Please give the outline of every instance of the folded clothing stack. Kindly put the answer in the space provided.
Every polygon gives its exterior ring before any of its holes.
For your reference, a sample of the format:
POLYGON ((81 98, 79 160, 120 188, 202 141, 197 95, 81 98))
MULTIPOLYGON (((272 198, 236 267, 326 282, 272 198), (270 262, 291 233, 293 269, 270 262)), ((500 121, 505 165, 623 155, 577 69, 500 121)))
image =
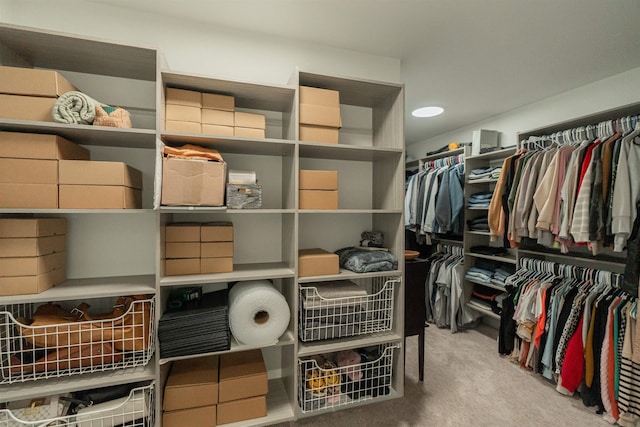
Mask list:
POLYGON ((514 274, 516 269, 514 265, 509 265, 505 264, 502 265, 495 271, 491 280, 491 283, 498 286, 504 287, 506 283, 505 282, 508 277, 514 274))
POLYGON ((490 179, 492 178, 492 174, 495 168, 493 167, 487 167, 483 168, 480 168, 472 169, 468 176, 468 181, 474 181, 484 179, 490 179))
POLYGON ((501 247, 497 247, 482 245, 478 245, 470 248, 471 252, 485 255, 498 256, 507 254, 507 249, 501 247))
POLYGON ((466 279, 476 283, 492 284, 497 286, 504 287, 506 278, 515 273, 515 266, 490 260, 481 259, 477 259, 474 266, 468 269, 465 275, 466 279))
POLYGON ((499 179, 502 169, 502 167, 498 167, 494 168, 491 174, 490 178, 495 180, 499 179))
POLYGON ((487 216, 483 216, 481 217, 475 218, 467 221, 468 227, 470 231, 490 231, 488 224, 488 218, 487 216))
POLYGON ((487 307, 497 314, 501 314, 502 309, 502 305, 501 303, 505 296, 506 292, 499 290, 482 286, 483 285, 475 285, 472 292, 471 299, 477 303, 487 307))
POLYGON ((468 206, 470 208, 489 208, 489 207, 493 193, 491 192, 480 192, 473 194, 469 197, 468 206))

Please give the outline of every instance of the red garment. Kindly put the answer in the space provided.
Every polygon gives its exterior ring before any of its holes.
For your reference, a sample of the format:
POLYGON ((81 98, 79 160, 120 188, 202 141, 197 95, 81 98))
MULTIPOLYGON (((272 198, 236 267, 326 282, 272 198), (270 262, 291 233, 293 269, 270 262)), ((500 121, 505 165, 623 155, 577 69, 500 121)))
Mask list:
POLYGON ((536 349, 539 349, 542 336, 544 335, 546 319, 546 308, 545 304, 546 300, 546 295, 548 288, 542 290, 541 296, 542 304, 541 310, 541 314, 538 319, 535 330, 533 342, 536 349))
POLYGON ((576 198, 579 193, 581 185, 584 177, 591 162, 592 157, 592 153, 595 147, 599 145, 602 141, 598 140, 592 144, 586 149, 584 158, 583 162, 581 166, 580 176, 578 184, 576 194, 576 198))
POLYGON ((570 339, 567 348, 564 361, 561 370, 561 385, 573 395, 582 381, 584 376, 584 346, 582 338, 582 332, 584 315, 582 315, 577 326, 576 330, 570 339))

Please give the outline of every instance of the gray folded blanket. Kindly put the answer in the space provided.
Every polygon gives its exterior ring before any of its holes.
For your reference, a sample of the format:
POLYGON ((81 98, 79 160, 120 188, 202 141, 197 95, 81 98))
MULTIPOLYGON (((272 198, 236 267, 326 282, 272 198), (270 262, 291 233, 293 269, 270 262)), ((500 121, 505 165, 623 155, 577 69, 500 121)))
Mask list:
POLYGON ((52 110, 52 117, 57 122, 69 124, 92 124, 95 118, 97 105, 104 105, 83 93, 78 91, 69 91, 60 96, 57 100, 52 110))
POLYGON ((363 250, 356 247, 346 247, 335 252, 339 257, 340 267, 347 269, 354 272, 359 273, 396 270, 398 266, 397 258, 389 252, 383 251, 375 251, 363 250))

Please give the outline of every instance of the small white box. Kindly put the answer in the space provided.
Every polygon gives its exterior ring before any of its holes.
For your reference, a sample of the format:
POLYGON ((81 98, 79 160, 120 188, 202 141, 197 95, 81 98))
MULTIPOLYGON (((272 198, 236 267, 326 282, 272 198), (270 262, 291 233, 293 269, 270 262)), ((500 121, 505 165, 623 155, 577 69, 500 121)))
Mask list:
POLYGON ((477 155, 481 154, 481 149, 487 148, 498 147, 498 131, 480 129, 473 131, 472 146, 472 155, 477 155))

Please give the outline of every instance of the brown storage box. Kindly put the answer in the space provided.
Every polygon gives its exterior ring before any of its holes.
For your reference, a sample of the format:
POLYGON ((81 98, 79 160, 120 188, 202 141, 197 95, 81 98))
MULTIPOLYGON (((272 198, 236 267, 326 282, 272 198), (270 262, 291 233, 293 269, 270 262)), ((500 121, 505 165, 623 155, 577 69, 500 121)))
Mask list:
POLYGON ((167 104, 165 107, 165 118, 168 122, 170 120, 177 121, 190 122, 201 123, 201 107, 194 107, 190 106, 180 105, 167 104))
POLYGON ((327 126, 337 128, 341 127, 339 92, 331 90, 300 86, 300 114, 299 123, 320 126, 327 126))
POLYGON ((46 236, 63 235, 67 233, 67 222, 66 218, 0 218, 0 238, 42 237, 46 236))
POLYGON ((311 249, 305 249, 299 250, 298 261, 298 265, 299 277, 327 275, 339 274, 339 256, 336 254, 328 252, 322 249, 315 248, 311 249))
POLYGON ((201 253, 201 258, 231 257, 233 257, 234 253, 234 242, 206 242, 201 244, 200 254, 201 253))
POLYGON ((67 80, 62 75, 55 71, 4 66, 0 66, 0 93, 9 94, 56 98, 69 91, 76 91, 77 89, 67 80))
POLYGON ((59 160, 59 184, 91 185, 106 186, 124 186, 136 189, 142 189, 142 172, 121 162, 97 161, 59 160))
POLYGON ((231 126, 227 126, 207 124, 202 124, 201 129, 202 134, 214 135, 227 136, 234 136, 234 128, 231 126))
POLYGON ((226 163, 220 162, 171 158, 163 158, 162 205, 168 205, 223 206, 226 175, 226 163))
POLYGON ((0 94, 0 118, 37 121, 53 122, 52 114, 52 110, 56 102, 56 98, 51 98, 31 96, 11 95, 0 94))
POLYGON ((338 190, 338 172, 330 170, 299 170, 299 188, 302 190, 338 190))
POLYGON ((4 258, 0 257, 0 277, 36 276, 58 269, 64 269, 66 265, 66 252, 59 252, 51 254, 37 257, 20 257, 4 258))
POLYGON ((202 224, 200 231, 200 241, 205 242, 233 242, 233 224, 230 222, 211 222, 202 224))
POLYGON ((217 411, 216 405, 211 405, 202 407, 165 412, 163 414, 163 427, 182 427, 186 426, 193 427, 216 427, 217 411))
POLYGON ((247 128, 264 129, 266 128, 266 120, 265 115, 252 113, 240 112, 236 111, 234 114, 235 118, 234 122, 234 126, 239 127, 247 128))
POLYGON ((210 93, 202 93, 202 108, 211 109, 223 110, 228 111, 234 111, 235 107, 235 98, 232 96, 210 93))
POLYGON ((0 239, 0 257, 31 257, 47 255, 52 253, 63 252, 66 250, 66 235, 60 235, 58 236, 20 238, 4 238, 0 239))
POLYGON ((246 420, 264 417, 267 415, 267 411, 266 396, 257 396, 250 398, 227 402, 219 404, 217 410, 217 422, 219 425, 246 420))
POLYGON ((265 130, 263 129, 250 128, 238 127, 234 127, 234 136, 240 137, 251 138, 265 138, 265 130))
POLYGON ((221 273, 233 272, 233 258, 229 257, 218 257, 214 258, 200 258, 200 271, 202 274, 221 273))
POLYGON ((201 271, 200 266, 200 258, 194 258, 190 259, 165 259, 165 276, 186 275, 196 274, 200 274, 201 271))
POLYGON ((202 245, 198 242, 166 242, 165 251, 165 258, 171 259, 184 258, 198 258, 201 256, 200 245, 202 245))
POLYGON ((323 190, 299 190, 299 209, 333 210, 338 208, 338 191, 336 190, 331 191, 323 190))
POLYGON ((222 354, 220 358, 219 383, 219 388, 218 399, 220 403, 257 396, 268 394, 268 387, 267 372, 262 353, 260 349, 241 352, 222 354))
POLYGON ((86 149, 63 138, 55 135, 12 132, 0 132, 0 157, 13 158, 21 158, 53 160, 90 160, 90 152, 86 149))
POLYGON ((214 109, 209 109, 203 108, 201 114, 202 120, 201 118, 202 124, 218 125, 227 126, 234 126, 234 113, 231 111, 218 110, 214 109))
POLYGON ((140 209, 142 206, 142 194, 140 190, 128 187, 122 186, 92 185, 59 185, 59 207, 62 209, 140 209))
POLYGON ((40 293, 54 286, 64 282, 66 279, 66 272, 65 268, 61 268, 36 276, 4 277, 0 277, 0 296, 35 294, 40 293))
POLYGON ((188 106, 194 107, 201 108, 202 104, 202 96, 201 92, 197 91, 174 88, 167 87, 165 91, 165 104, 188 106))
POLYGON ((168 377, 165 385, 163 403, 163 410, 170 411, 214 405, 218 403, 218 372, 219 359, 217 355, 201 357, 176 361, 172 365, 171 371, 168 377))
POLYGON ((24 208, 45 209, 58 208, 58 184, 22 184, 0 183, 0 208, 24 208))
POLYGON ((299 127, 299 141, 338 144, 339 142, 339 129, 331 127, 300 124, 299 127))
POLYGON ((55 160, 41 160, 5 158, 0 158, 0 183, 31 184, 58 184, 58 172, 57 167, 59 163, 55 160))
POLYGON ((168 132, 175 132, 194 133, 198 134, 202 133, 202 128, 200 123, 179 121, 167 120, 165 123, 165 130, 168 132))
POLYGON ((172 224, 167 224, 165 228, 165 242, 200 242, 201 226, 199 223, 176 223, 172 224))

